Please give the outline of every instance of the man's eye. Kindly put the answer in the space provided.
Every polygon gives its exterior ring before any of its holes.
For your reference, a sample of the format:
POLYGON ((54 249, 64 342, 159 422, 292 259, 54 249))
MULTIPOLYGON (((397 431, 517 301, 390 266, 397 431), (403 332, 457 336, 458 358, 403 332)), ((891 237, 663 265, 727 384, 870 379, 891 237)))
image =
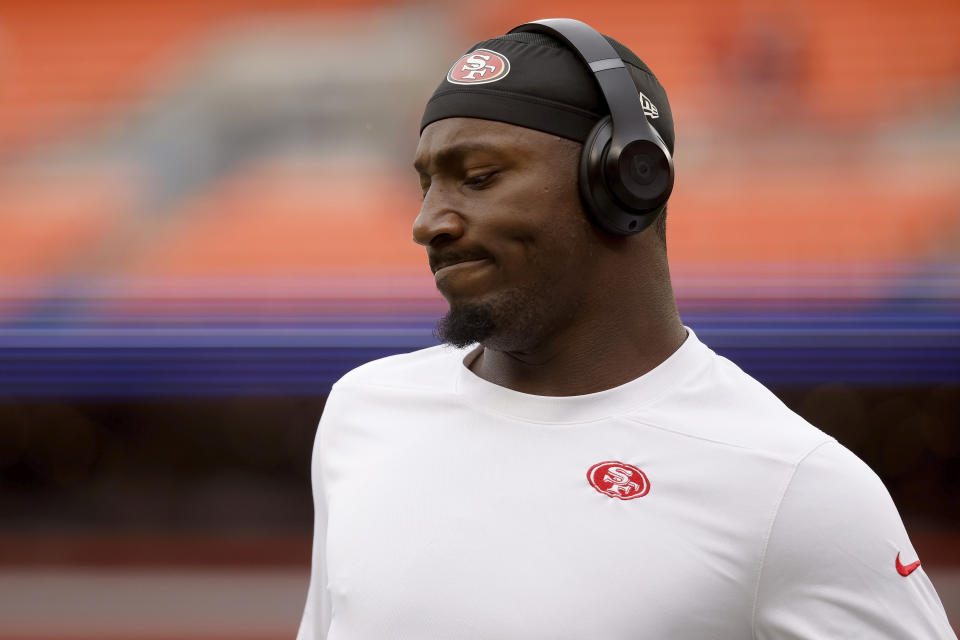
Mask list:
POLYGON ((490 172, 469 177, 464 180, 464 184, 470 187, 477 188, 487 186, 497 173, 498 172, 492 171, 490 172))

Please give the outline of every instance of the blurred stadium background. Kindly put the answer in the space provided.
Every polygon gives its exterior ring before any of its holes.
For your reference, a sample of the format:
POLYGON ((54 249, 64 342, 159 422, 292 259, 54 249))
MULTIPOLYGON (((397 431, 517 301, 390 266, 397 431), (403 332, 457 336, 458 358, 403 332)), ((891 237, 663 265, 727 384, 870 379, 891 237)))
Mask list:
POLYGON ((434 344, 430 329, 443 308, 420 250, 408 240, 419 199, 411 162, 422 105, 451 62, 475 41, 538 17, 577 16, 631 46, 657 73, 670 94, 676 120, 678 181, 669 216, 669 249, 682 316, 706 342, 774 389, 786 403, 860 454, 888 485, 955 626, 960 620, 960 8, 954 0, 815 0, 791 2, 684 0, 663 3, 496 0, 469 2, 237 0, 5 0, 0 9, 0 638, 280 639, 294 636, 305 594, 312 516, 309 488, 309 446, 330 385, 341 373, 371 358, 434 344))

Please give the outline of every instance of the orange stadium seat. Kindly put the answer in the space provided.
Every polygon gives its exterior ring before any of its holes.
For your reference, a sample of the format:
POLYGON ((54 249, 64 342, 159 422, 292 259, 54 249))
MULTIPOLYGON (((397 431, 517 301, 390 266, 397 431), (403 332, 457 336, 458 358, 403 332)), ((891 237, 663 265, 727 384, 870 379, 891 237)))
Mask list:
POLYGON ((215 27, 251 13, 304 12, 313 14, 339 8, 356 8, 384 4, 384 0, 203 0, 198 2, 154 0, 127 2, 120 0, 97 0, 79 3, 68 0, 37 0, 0 3, 0 150, 38 143, 102 122, 149 89, 154 76, 171 57, 189 50, 215 27))
POLYGON ((905 3, 889 0, 812 0, 799 5, 745 0, 718 3, 710 0, 678 0, 668 3, 593 3, 588 5, 572 0, 527 0, 523 2, 471 3, 462 5, 464 31, 479 39, 534 18, 574 16, 623 41, 648 62, 666 87, 676 110, 686 117, 707 118, 725 113, 716 104, 719 91, 733 82, 724 58, 731 46, 757 26, 780 30, 778 35, 796 41, 799 68, 795 88, 806 112, 815 119, 846 124, 868 123, 871 117, 912 113, 919 104, 947 96, 953 89, 960 59, 960 3, 950 0, 921 0, 905 3))
MULTIPOLYGON (((581 17, 638 49, 663 79, 680 113, 708 116, 716 111, 716 87, 729 86, 728 70, 723 65, 723 45, 737 38, 752 21, 765 20, 801 41, 804 70, 802 93, 805 108, 815 117, 852 123, 874 116, 909 112, 917 103, 944 95, 960 63, 960 4, 946 0, 921 0, 907 4, 886 0, 811 1, 799 9, 774 8, 759 2, 717 3, 706 0, 681 0, 669 3, 597 3, 587 6, 569 0, 468 3, 460 6, 463 29, 478 38, 503 31, 506 26, 538 17, 564 15, 581 17)), ((96 124, 150 87, 151 78, 173 54, 189 49, 213 28, 254 12, 317 12, 389 4, 384 0, 349 1, 345 0, 206 0, 198 2, 152 0, 134 3, 111 0, 77 3, 66 0, 40 0, 0 5, 0 51, 4 80, 0 85, 0 149, 46 140, 82 126, 96 124)))
POLYGON ((923 257, 944 233, 956 229, 960 207, 960 192, 947 182, 933 183, 920 190, 903 189, 898 183, 878 184, 876 178, 839 173, 831 166, 794 171, 754 169, 750 172, 715 172, 697 177, 696 188, 680 188, 672 198, 668 220, 671 259, 680 263, 724 263, 737 264, 790 263, 882 263, 910 261, 923 257))
POLYGON ((104 242, 122 219, 124 210, 129 206, 128 193, 120 176, 113 171, 89 169, 68 174, 0 174, 0 226, 3 248, 0 252, 0 273, 3 277, 4 288, 0 290, 0 318, 9 316, 29 306, 24 292, 44 292, 46 283, 57 276, 82 274, 104 242))
POLYGON ((0 217, 3 234, 3 250, 0 254, 0 273, 7 278, 38 278, 72 271, 82 272, 83 262, 119 221, 128 202, 120 176, 89 170, 80 173, 52 176, 0 176, 0 217))
POLYGON ((141 252, 132 263, 124 266, 124 272, 131 275, 174 276, 312 275, 342 272, 373 272, 408 267, 424 273, 424 249, 402 239, 411 237, 411 226, 419 208, 413 177, 329 165, 288 170, 281 166, 266 164, 238 173, 182 210, 175 223, 141 252))

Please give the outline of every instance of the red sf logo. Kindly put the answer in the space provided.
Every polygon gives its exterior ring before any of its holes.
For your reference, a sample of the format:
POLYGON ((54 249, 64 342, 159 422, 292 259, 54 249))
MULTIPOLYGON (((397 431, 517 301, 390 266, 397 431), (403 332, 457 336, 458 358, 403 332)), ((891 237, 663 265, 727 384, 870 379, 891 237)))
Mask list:
POLYGON ((647 495, 650 489, 650 483, 644 472, 634 465, 617 461, 607 461, 593 465, 587 472, 588 481, 596 490, 610 497, 626 500, 637 498, 647 495))
POLYGON ((449 70, 447 76, 447 81, 456 84, 479 84, 492 82, 503 79, 509 72, 510 64, 506 57, 493 51, 485 49, 477 49, 461 57, 449 70))

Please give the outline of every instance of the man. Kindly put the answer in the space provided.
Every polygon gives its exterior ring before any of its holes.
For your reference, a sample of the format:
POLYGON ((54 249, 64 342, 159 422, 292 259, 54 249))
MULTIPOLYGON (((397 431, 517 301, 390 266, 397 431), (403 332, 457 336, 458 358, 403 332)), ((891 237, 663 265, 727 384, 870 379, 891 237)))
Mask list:
MULTIPOLYGON (((311 582, 299 636, 302 640, 453 639, 463 640, 956 638, 886 490, 874 473, 844 447, 788 410, 766 389, 700 342, 679 320, 670 285, 661 205, 640 233, 614 234, 583 205, 581 154, 608 108, 593 73, 567 43, 540 33, 514 33, 479 43, 456 62, 425 108, 415 163, 423 189, 423 205, 413 227, 414 240, 425 247, 438 288, 451 306, 437 328, 446 345, 371 362, 345 375, 331 391, 318 434, 313 466, 316 524, 311 582)), ((633 53, 611 40, 636 87, 634 119, 647 118, 670 154, 674 143, 671 111, 659 81, 633 53)))

